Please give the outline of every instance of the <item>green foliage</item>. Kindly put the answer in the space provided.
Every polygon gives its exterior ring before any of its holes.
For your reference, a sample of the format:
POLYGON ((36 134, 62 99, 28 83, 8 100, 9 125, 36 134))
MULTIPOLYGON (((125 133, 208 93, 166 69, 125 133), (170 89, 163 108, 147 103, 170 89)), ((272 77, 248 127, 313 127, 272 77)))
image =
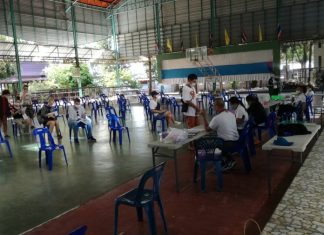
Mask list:
MULTIPOLYGON (((67 64, 53 64, 48 67, 46 71, 47 75, 47 80, 40 82, 35 82, 31 83, 30 88, 31 91, 36 91, 54 89, 73 89, 78 87, 78 78, 74 78, 73 75, 75 70, 74 66, 67 64)), ((93 83, 93 78, 91 74, 87 65, 82 63, 80 66, 80 76, 82 87, 87 87, 93 83)))
POLYGON ((15 74, 16 72, 14 64, 13 64, 9 62, 3 61, 5 60, 0 60, 0 79, 4 79, 11 76, 15 74))
POLYGON ((303 68, 308 59, 310 52, 312 49, 312 43, 310 42, 296 42, 292 44, 284 44, 282 47, 281 61, 294 62, 299 62, 303 68))
POLYGON ((238 85, 236 81, 232 81, 231 84, 231 88, 235 90, 236 88, 237 90, 237 85, 238 85))
POLYGON ((138 88, 139 86, 139 82, 133 78, 130 71, 126 68, 120 68, 119 71, 119 75, 120 81, 119 79, 119 84, 118 83, 116 79, 116 72, 114 68, 116 66, 107 66, 105 69, 103 76, 101 79, 97 79, 97 85, 102 86, 112 87, 117 85, 122 86, 129 86, 133 88, 138 88))

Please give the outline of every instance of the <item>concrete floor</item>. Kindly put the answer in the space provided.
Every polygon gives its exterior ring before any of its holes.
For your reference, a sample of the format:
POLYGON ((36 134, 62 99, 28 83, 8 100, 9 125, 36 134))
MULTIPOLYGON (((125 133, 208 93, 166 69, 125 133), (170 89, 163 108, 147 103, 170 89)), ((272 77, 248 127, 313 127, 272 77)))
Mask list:
POLYGON ((66 149, 69 166, 65 165, 64 159, 59 151, 54 156, 53 171, 48 171, 43 156, 42 169, 38 168, 38 144, 31 135, 25 135, 15 138, 11 136, 10 143, 13 150, 14 158, 10 159, 4 146, 0 147, 0 234, 18 234, 30 229, 46 221, 105 193, 139 175, 152 166, 151 151, 146 144, 155 137, 150 131, 142 106, 134 105, 131 114, 127 113, 127 125, 130 129, 131 140, 130 145, 125 134, 122 148, 119 144, 109 143, 109 134, 105 117, 99 116, 98 123, 94 123, 94 135, 97 139, 97 143, 87 143, 81 130, 78 134, 82 136, 79 146, 69 141, 68 132, 68 126, 64 126, 62 119, 60 123, 63 134, 63 143, 66 149))

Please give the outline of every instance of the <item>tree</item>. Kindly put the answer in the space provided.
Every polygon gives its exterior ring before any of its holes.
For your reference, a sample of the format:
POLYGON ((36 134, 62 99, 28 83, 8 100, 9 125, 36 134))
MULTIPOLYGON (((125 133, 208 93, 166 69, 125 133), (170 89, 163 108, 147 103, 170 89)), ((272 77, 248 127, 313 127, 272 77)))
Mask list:
MULTIPOLYGON (((47 79, 41 82, 35 82, 31 83, 31 90, 34 91, 53 89, 73 89, 78 87, 78 83, 77 78, 72 77, 75 70, 75 66, 68 64, 52 64, 46 69, 47 79)), ((82 87, 86 87, 93 84, 93 78, 90 72, 88 66, 85 64, 80 64, 80 76, 82 87)))
POLYGON ((295 62, 301 63, 301 67, 303 72, 302 76, 306 79, 306 66, 307 62, 311 63, 312 52, 313 42, 311 41, 307 41, 303 42, 297 42, 290 44, 284 44, 282 47, 281 61, 285 61, 286 67, 286 77, 288 74, 288 63, 295 62))
POLYGON ((5 79, 11 76, 15 75, 16 72, 15 67, 12 63, 2 60, 0 60, 0 79, 5 79))

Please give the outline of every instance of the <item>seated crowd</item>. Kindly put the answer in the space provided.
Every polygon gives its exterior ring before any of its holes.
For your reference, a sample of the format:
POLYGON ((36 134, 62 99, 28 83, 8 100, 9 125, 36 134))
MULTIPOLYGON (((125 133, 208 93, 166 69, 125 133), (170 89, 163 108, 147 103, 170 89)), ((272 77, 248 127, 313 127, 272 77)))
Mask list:
MULTIPOLYGON (((255 126, 264 124, 267 120, 267 115, 263 106, 259 101, 256 95, 249 95, 245 98, 248 108, 242 102, 242 98, 235 96, 230 97, 228 109, 225 108, 224 98, 220 96, 214 99, 214 110, 216 114, 208 124, 207 114, 204 109, 198 106, 197 95, 195 88, 197 81, 197 76, 191 73, 188 77, 188 83, 183 87, 182 94, 183 105, 187 104, 187 108, 183 113, 184 121, 188 129, 199 125, 198 117, 202 116, 206 130, 217 132, 217 135, 224 140, 223 156, 225 156, 224 164, 224 168, 229 169, 235 165, 235 162, 227 152, 235 145, 239 138, 240 134, 249 120, 253 120, 255 126)), ((28 92, 28 86, 25 85, 19 97, 16 97, 15 102, 9 104, 10 90, 3 90, 0 99, 0 128, 2 127, 5 138, 9 138, 7 123, 8 117, 12 116, 14 120, 20 128, 27 127, 29 133, 35 126, 35 117, 40 124, 49 129, 52 134, 55 130, 58 139, 62 139, 62 134, 58 120, 57 105, 53 97, 49 97, 42 107, 36 113, 33 108, 31 96, 28 92)), ((79 144, 78 131, 80 127, 84 129, 89 142, 97 142, 92 133, 92 121, 87 115, 86 111, 79 98, 75 98, 72 105, 66 107, 66 116, 70 133, 73 132, 74 136, 74 143, 79 144)), ((279 104, 277 114, 280 119, 285 113, 300 112, 297 108, 304 107, 306 101, 306 96, 310 96, 314 95, 310 85, 306 94, 306 87, 302 86, 298 86, 297 91, 290 104, 279 104)), ((172 127, 176 124, 181 124, 175 120, 173 113, 161 105, 158 92, 152 91, 149 103, 151 114, 157 117, 165 117, 168 127, 172 127)))
MULTIPOLYGON (((10 98, 10 94, 9 90, 3 90, 0 99, 0 126, 3 130, 4 137, 9 139, 8 128, 8 118, 12 116, 13 120, 18 126, 19 130, 27 129, 27 133, 31 134, 31 129, 42 126, 48 128, 51 133, 53 133, 55 128, 56 134, 58 139, 62 139, 62 134, 59 123, 57 119, 58 114, 57 112, 58 108, 53 97, 51 95, 40 109, 36 113, 34 110, 32 105, 31 96, 28 92, 28 86, 24 85, 21 95, 17 97, 12 103, 9 102, 10 98)), ((66 114, 68 121, 68 125, 71 130, 73 130, 74 136, 74 142, 78 144, 79 143, 78 136, 78 131, 79 127, 86 129, 87 137, 89 142, 96 142, 96 140, 92 134, 92 123, 83 106, 80 105, 80 99, 75 97, 73 105, 67 107, 66 114)))

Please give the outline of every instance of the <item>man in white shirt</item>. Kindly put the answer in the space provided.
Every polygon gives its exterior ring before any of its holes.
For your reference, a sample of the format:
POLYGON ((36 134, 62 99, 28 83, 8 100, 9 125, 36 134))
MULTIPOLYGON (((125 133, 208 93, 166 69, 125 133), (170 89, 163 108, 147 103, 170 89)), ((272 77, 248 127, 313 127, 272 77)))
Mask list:
POLYGON ((183 104, 184 106, 188 106, 188 110, 183 110, 183 114, 188 128, 192 128, 199 125, 198 116, 199 115, 201 111, 197 105, 197 96, 195 88, 196 82, 197 84, 197 79, 198 79, 196 74, 189 74, 188 77, 188 81, 186 85, 182 87, 182 98, 183 104))
POLYGON ((205 126, 206 131, 216 131, 218 137, 224 140, 222 152, 224 159, 222 163, 223 165, 223 170, 228 170, 234 167, 236 163, 229 152, 236 145, 239 138, 238 130, 237 129, 236 118, 234 114, 227 110, 225 108, 224 102, 222 98, 215 100, 214 106, 216 111, 216 116, 213 117, 209 124, 206 117, 206 113, 203 113, 203 118, 205 126))
POLYGON ((75 97, 74 101, 74 105, 69 107, 67 111, 68 117, 68 122, 69 128, 72 128, 74 133, 74 142, 78 144, 79 144, 78 135, 78 130, 80 126, 85 126, 87 130, 87 134, 88 142, 96 142, 96 140, 92 135, 92 128, 91 119, 87 117, 85 109, 80 104, 80 99, 75 97))

